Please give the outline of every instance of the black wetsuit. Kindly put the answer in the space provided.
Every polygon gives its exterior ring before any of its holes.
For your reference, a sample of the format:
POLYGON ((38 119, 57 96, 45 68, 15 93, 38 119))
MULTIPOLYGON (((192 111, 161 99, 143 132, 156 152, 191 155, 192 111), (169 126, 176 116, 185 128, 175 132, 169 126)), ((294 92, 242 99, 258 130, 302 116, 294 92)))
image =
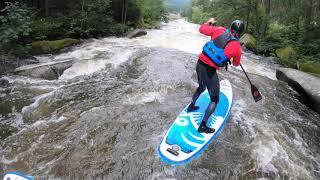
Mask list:
POLYGON ((198 61, 196 68, 197 75, 198 79, 199 86, 193 96, 192 101, 191 103, 194 104, 202 92, 206 90, 204 89, 207 88, 212 102, 214 102, 217 104, 219 100, 219 94, 220 88, 219 79, 215 68, 208 65, 199 60, 198 61))
POLYGON ((219 100, 219 96, 220 86, 219 79, 215 68, 208 65, 207 65, 200 60, 199 59, 196 68, 199 86, 194 94, 191 102, 188 108, 188 112, 199 108, 195 105, 195 104, 198 98, 205 89, 206 88, 207 88, 210 96, 211 101, 206 110, 205 114, 203 118, 200 126, 198 130, 200 132, 213 133, 215 130, 212 128, 208 128, 206 125, 207 121, 211 115, 214 111, 219 100))

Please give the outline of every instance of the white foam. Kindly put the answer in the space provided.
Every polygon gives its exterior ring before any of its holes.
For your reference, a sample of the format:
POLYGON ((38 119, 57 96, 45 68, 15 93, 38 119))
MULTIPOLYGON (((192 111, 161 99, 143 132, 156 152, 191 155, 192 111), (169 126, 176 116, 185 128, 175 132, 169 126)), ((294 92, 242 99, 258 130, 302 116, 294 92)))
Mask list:
POLYGON ((15 116, 13 117, 15 117, 14 121, 15 122, 11 124, 12 126, 17 128, 23 125, 24 124, 23 120, 23 116, 19 113, 14 113, 15 116))
POLYGON ((54 61, 59 61, 67 59, 83 60, 87 59, 92 59, 98 54, 102 52, 110 52, 111 50, 110 45, 103 40, 101 39, 93 39, 92 42, 87 42, 78 48, 68 52, 60 54, 54 57, 54 61))
POLYGON ((250 145, 251 153, 251 158, 255 160, 255 171, 261 171, 267 173, 277 173, 281 172, 284 174, 289 174, 294 177, 296 172, 305 177, 311 177, 304 164, 305 163, 301 163, 301 159, 292 155, 293 152, 297 153, 302 153, 304 157, 308 157, 314 160, 314 158, 307 149, 303 139, 300 136, 296 130, 292 128, 291 129, 294 133, 294 137, 290 137, 284 132, 279 131, 273 123, 268 121, 272 115, 268 114, 260 114, 264 117, 261 119, 257 119, 247 115, 244 112, 248 111, 246 102, 242 99, 237 99, 234 103, 232 114, 233 118, 232 118, 235 122, 246 134, 245 136, 251 137, 253 140, 250 145), (294 150, 288 149, 288 142, 291 149, 294 144, 294 150), (281 139, 285 142, 279 142, 278 139, 281 139), (279 138, 275 138, 276 135, 279 138))
POLYGON ((111 61, 116 67, 125 62, 133 55, 133 51, 131 50, 125 50, 127 51, 123 51, 116 54, 112 57, 113 60, 111 61))
POLYGON ((82 75, 88 75, 100 70, 104 68, 107 63, 107 61, 103 59, 98 59, 100 60, 89 61, 91 60, 85 60, 76 62, 72 67, 64 71, 64 73, 58 78, 61 79, 61 80, 74 78, 74 77, 82 75))
POLYGON ((85 116, 91 113, 95 113, 95 111, 98 111, 102 108, 100 107, 94 107, 90 109, 81 113, 80 116, 81 117, 85 116))
POLYGON ((47 84, 51 82, 51 81, 43 79, 39 79, 28 77, 22 76, 10 75, 6 77, 10 83, 13 83, 27 85, 40 84, 42 83, 47 84))
POLYGON ((29 77, 13 75, 11 75, 6 77, 12 85, 13 83, 14 85, 14 87, 12 91, 14 91, 14 88, 19 88, 19 86, 24 86, 28 88, 28 89, 45 90, 51 91, 59 88, 63 86, 61 83, 61 81, 59 82, 42 79, 40 79, 29 77))
POLYGON ((153 102, 157 101, 162 102, 163 99, 160 93, 158 92, 147 92, 149 93, 144 93, 136 95, 130 95, 127 99, 129 100, 127 100, 128 102, 127 103, 131 105, 142 104, 153 102))
POLYGON ((232 110, 232 116, 233 116, 232 120, 241 127, 244 131, 248 133, 249 134, 245 134, 253 139, 256 135, 256 132, 255 127, 257 123, 257 120, 249 116, 246 116, 245 112, 247 111, 247 104, 245 100, 241 99, 238 99, 234 101, 234 102, 232 110))
POLYGON ((43 138, 44 138, 45 135, 43 134, 37 138, 39 139, 30 146, 33 148, 37 146, 41 144, 39 143, 41 143, 43 138))
MULTIPOLYGON (((48 61, 48 59, 52 61, 61 61, 71 59, 76 63, 72 67, 66 70, 59 79, 69 79, 83 75, 88 75, 101 70, 108 64, 110 63, 116 66, 125 62, 128 61, 135 51, 137 47, 159 47, 176 49, 190 53, 198 54, 202 51, 202 47, 210 38, 199 33, 199 25, 187 22, 185 19, 179 19, 163 25, 162 29, 147 30, 147 35, 132 39, 111 37, 100 39, 92 39, 84 43, 80 46, 68 52, 53 56, 38 57, 44 61, 48 61)), ((242 61, 246 67, 248 72, 265 76, 272 79, 275 79, 275 71, 268 68, 260 64, 257 64, 253 61, 243 56, 242 61)))
POLYGON ((1 160, 2 163, 6 164, 10 164, 14 163, 18 161, 18 157, 16 157, 12 159, 6 159, 4 155, 2 155, 1 160))
POLYGON ((273 158, 278 156, 279 150, 281 147, 280 148, 278 143, 273 137, 272 139, 268 141, 264 140, 256 140, 252 143, 253 145, 252 149, 253 149, 251 156, 254 160, 255 158, 258 168, 259 169, 260 169, 264 172, 273 172, 277 173, 278 171, 278 169, 274 166, 272 162, 273 158))
POLYGON ((22 108, 22 112, 23 114, 26 113, 30 112, 37 108, 42 102, 46 100, 47 97, 53 95, 54 91, 47 93, 41 95, 34 98, 36 100, 31 104, 22 108))
POLYGON ((57 120, 56 118, 51 121, 57 123, 65 120, 67 119, 67 118, 63 116, 59 117, 57 120))
MULTIPOLYGON (((277 80, 276 75, 276 70, 273 68, 268 67, 267 65, 263 65, 261 62, 259 63, 260 60, 256 60, 253 58, 248 57, 246 54, 243 54, 241 59, 241 63, 246 71, 246 72, 259 75, 264 76, 268 78, 273 80, 277 80)), ((242 71, 241 67, 239 65, 238 67, 230 66, 240 70, 238 71, 242 71)))
MULTIPOLYGON (((39 120, 35 122, 34 122, 30 127, 34 128, 39 127, 43 125, 46 125, 47 123, 47 121, 43 120, 39 120)), ((26 128, 26 130, 27 130, 27 129, 26 128)))
POLYGON ((137 45, 132 44, 131 40, 124 38, 118 38, 110 37, 105 39, 94 40, 93 42, 89 42, 78 49, 74 51, 59 55, 60 56, 54 57, 58 60, 68 58, 72 58, 75 62, 72 67, 66 70, 59 79, 70 79, 82 75, 89 75, 93 73, 101 70, 105 68, 107 64, 113 64, 115 67, 129 60, 133 53, 137 51, 137 45))
POLYGON ((176 167, 172 166, 164 166, 163 171, 164 172, 155 172, 150 175, 147 179, 156 180, 160 179, 169 180, 176 180, 176 178, 174 178, 174 176, 176 172, 176 167))
POLYGON ((177 19, 179 20, 172 21, 162 27, 161 30, 149 30, 147 35, 136 39, 135 41, 140 44, 144 46, 151 47, 160 47, 177 49, 183 51, 190 53, 197 54, 202 51, 202 47, 209 38, 209 37, 201 35, 199 32, 199 25, 190 23, 182 19, 177 19))

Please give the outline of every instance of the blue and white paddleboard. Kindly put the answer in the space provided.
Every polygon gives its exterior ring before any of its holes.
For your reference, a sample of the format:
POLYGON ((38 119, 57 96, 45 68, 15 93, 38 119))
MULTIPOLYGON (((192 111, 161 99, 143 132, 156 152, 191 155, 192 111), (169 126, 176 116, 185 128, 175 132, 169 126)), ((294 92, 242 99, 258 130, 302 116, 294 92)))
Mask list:
POLYGON ((34 180, 34 177, 32 176, 28 176, 18 172, 8 172, 10 173, 6 173, 3 177, 3 180, 34 180))
POLYGON ((233 99, 231 83, 227 80, 221 80, 220 83, 220 89, 219 102, 214 113, 211 116, 207 122, 207 127, 215 128, 216 132, 209 134, 196 132, 199 127, 206 110, 206 109, 210 102, 210 98, 209 94, 207 90, 201 94, 196 103, 196 106, 199 106, 199 110, 187 113, 188 104, 176 119, 166 134, 158 148, 159 154, 162 160, 170 164, 174 164, 175 165, 185 163, 191 161, 195 157, 201 154, 204 149, 216 138, 221 131, 227 120, 231 109, 233 99))

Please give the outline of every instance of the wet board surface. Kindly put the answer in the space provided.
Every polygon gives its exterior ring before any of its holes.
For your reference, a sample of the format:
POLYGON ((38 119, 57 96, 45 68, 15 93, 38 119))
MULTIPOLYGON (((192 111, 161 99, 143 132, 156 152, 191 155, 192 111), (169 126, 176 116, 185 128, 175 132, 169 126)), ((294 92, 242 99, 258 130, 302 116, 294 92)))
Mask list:
POLYGON ((196 132, 199 127, 206 110, 206 109, 210 102, 210 98, 209 94, 207 90, 202 93, 196 102, 196 106, 200 106, 198 110, 187 113, 187 105, 173 123, 167 132, 165 136, 161 142, 158 148, 158 152, 162 160, 170 164, 176 165, 185 163, 189 162, 194 158, 200 155, 203 151, 219 134, 222 130, 228 119, 229 114, 232 106, 233 95, 232 94, 232 88, 230 82, 227 80, 221 80, 220 83, 220 87, 219 102, 214 113, 210 117, 207 122, 207 126, 215 128, 215 132, 210 134, 196 132))

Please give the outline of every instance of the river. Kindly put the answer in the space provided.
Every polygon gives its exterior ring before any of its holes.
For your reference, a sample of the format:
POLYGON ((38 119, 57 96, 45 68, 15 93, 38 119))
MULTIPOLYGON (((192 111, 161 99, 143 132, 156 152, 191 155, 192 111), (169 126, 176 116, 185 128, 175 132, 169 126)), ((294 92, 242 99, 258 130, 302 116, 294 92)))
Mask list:
POLYGON ((111 37, 99 39, 92 39, 72 48, 67 52, 54 55, 45 55, 36 57, 42 62, 74 60, 75 64, 64 72, 58 80, 43 80, 14 75, 5 76, 11 85, 5 88, 0 88, 0 174, 10 171, 17 171, 40 177, 63 178, 78 179, 83 176, 92 178, 119 179, 226 179, 234 178, 253 179, 261 178, 272 179, 320 179, 320 115, 302 103, 303 98, 285 83, 278 81, 275 76, 277 65, 268 59, 248 53, 243 54, 242 63, 255 84, 263 95, 264 99, 256 104, 252 98, 249 85, 241 69, 232 67, 228 71, 219 70, 219 79, 229 79, 232 85, 234 96, 232 112, 226 126, 216 140, 197 158, 187 164, 179 166, 171 166, 161 161, 157 153, 157 147, 175 118, 189 101, 197 86, 195 70, 197 55, 208 38, 198 32, 199 26, 181 19, 164 24, 159 30, 149 30, 146 36, 133 39, 111 37))

